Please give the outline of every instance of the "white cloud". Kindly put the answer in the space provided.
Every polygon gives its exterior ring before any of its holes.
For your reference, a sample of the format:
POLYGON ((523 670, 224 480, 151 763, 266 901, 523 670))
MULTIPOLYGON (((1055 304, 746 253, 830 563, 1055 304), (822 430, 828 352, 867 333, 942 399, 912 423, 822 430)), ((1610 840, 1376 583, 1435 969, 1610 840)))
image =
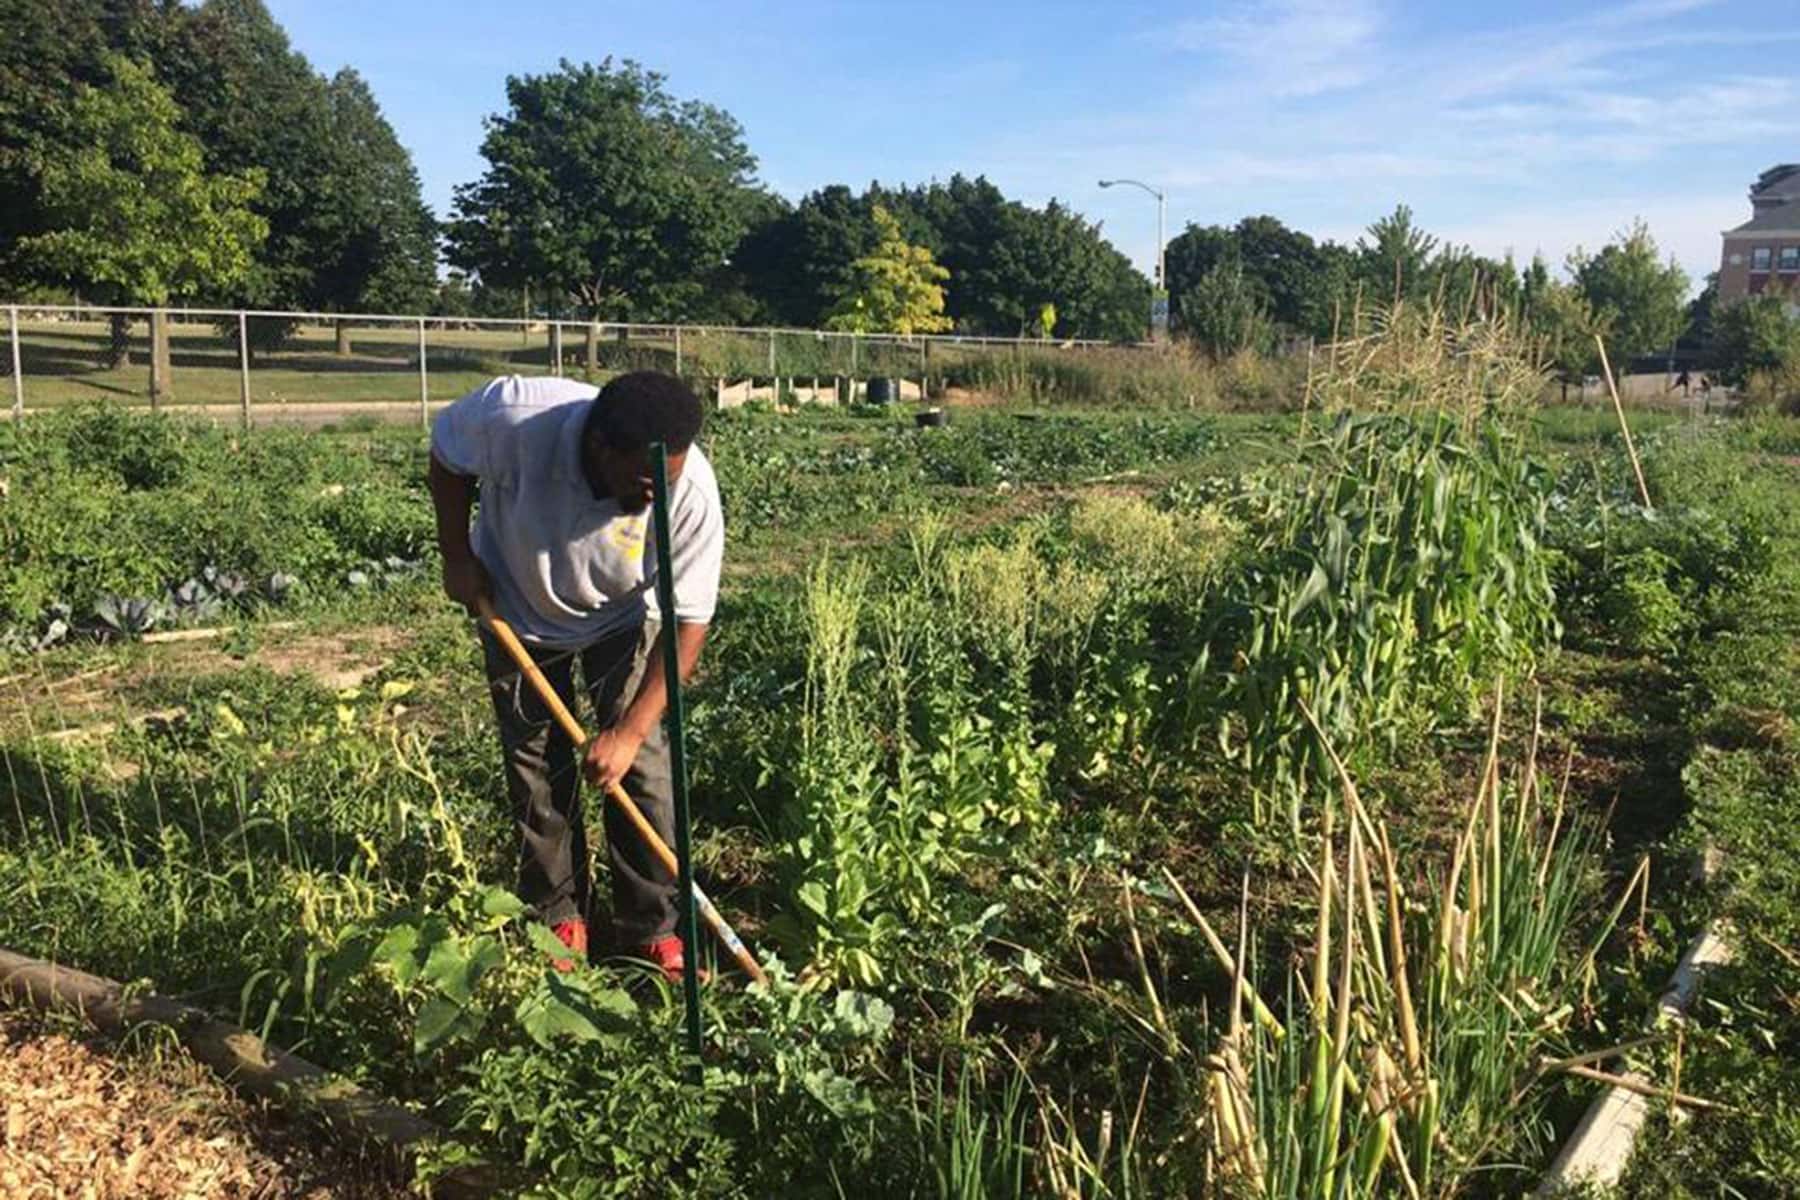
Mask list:
MULTIPOLYGON (((992 151, 995 177, 1040 194, 1066 189, 1069 180, 1125 173, 1168 187, 1171 224, 1229 222, 1247 213, 1271 212, 1317 235, 1352 241, 1366 223, 1401 199, 1414 205, 1425 227, 1488 254, 1514 248, 1522 260, 1539 248, 1556 265, 1576 245, 1600 246, 1639 213, 1696 278, 1717 265, 1719 231, 1744 219, 1743 181, 1794 136, 1800 77, 1771 69, 1800 31, 1727 26, 1731 9, 1713 0, 1634 0, 1524 23, 1501 14, 1479 29, 1426 33, 1405 21, 1397 0, 1270 0, 1139 36, 1165 52, 1167 101, 1155 110, 1096 108, 1051 127, 1016 131, 992 151)), ((1153 256, 1155 210, 1106 202, 1110 226, 1145 263, 1153 256)))
POLYGON ((1272 94, 1304 96, 1353 86, 1367 80, 1375 67, 1371 56, 1384 23, 1381 7, 1372 0, 1262 0, 1214 18, 1183 21, 1156 36, 1167 49, 1226 55, 1247 68, 1272 94))

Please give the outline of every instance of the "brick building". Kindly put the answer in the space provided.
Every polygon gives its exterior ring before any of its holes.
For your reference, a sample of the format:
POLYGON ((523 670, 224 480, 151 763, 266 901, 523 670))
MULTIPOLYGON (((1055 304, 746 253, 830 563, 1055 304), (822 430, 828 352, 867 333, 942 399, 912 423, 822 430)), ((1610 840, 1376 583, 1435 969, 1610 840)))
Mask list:
POLYGON ((1749 192, 1753 213, 1749 221, 1724 233, 1717 294, 1723 302, 1777 288, 1789 292, 1800 302, 1800 162, 1774 166, 1761 174, 1749 192))

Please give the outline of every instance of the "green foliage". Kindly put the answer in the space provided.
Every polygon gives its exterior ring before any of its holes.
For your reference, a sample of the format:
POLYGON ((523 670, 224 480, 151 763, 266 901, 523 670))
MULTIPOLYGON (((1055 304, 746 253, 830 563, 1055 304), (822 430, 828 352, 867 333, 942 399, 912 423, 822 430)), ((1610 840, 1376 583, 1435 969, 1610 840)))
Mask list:
MULTIPOLYGON (((354 70, 325 79, 293 46, 262 0, 206 0, 198 5, 162 6, 154 30, 162 49, 155 57, 159 72, 183 110, 185 124, 202 140, 210 170, 239 173, 260 168, 268 181, 254 208, 269 226, 249 280, 217 295, 257 307, 365 311, 395 302, 407 308, 421 303, 436 273, 434 226, 408 155, 354 70)), ((276 346, 291 331, 271 324, 264 346, 276 346)))
POLYGON ((1545 364, 1554 367, 1564 380, 1580 380, 1600 370, 1599 352, 1595 337, 1610 337, 1613 315, 1595 310, 1579 287, 1548 281, 1536 294, 1526 313, 1527 328, 1538 341, 1545 364))
POLYGON ((106 61, 110 76, 105 86, 83 86, 69 105, 59 142, 34 162, 49 230, 26 239, 20 249, 43 271, 119 303, 162 305, 170 299, 232 288, 248 275, 254 251, 267 232, 267 224, 247 207, 262 193, 263 175, 206 175, 201 142, 179 128, 180 114, 175 102, 145 67, 117 54, 106 61))
POLYGON ((1633 653, 1652 654, 1673 650, 1678 638, 1689 626, 1691 597, 1686 594, 1686 582, 1673 559, 1653 547, 1645 547, 1618 558, 1598 599, 1597 616, 1621 648, 1633 653))
POLYGON ((1466 717, 1471 695, 1495 673, 1525 666, 1556 636, 1549 558, 1543 548, 1551 480, 1526 454, 1504 416, 1486 414, 1464 429, 1431 415, 1343 415, 1302 450, 1303 475, 1271 480, 1240 498, 1238 508, 1253 531, 1253 547, 1208 624, 1202 653, 1192 661, 1187 724, 1197 730, 1212 722, 1222 746, 1241 761, 1262 790, 1288 798, 1290 824, 1298 830, 1304 784, 1324 767, 1295 701, 1307 702, 1332 740, 1355 745, 1397 738, 1415 722, 1466 717))
POLYGON ((744 232, 755 157, 745 148, 739 123, 721 109, 696 101, 679 101, 666 90, 664 76, 627 61, 615 67, 609 58, 597 65, 562 62, 554 73, 508 77, 508 112, 490 117, 481 150, 489 165, 481 179, 458 187, 447 234, 449 260, 497 285, 545 287, 556 310, 567 296, 593 316, 676 319, 698 300, 703 279, 726 257, 744 232))
POLYGON ((1145 282, 1125 257, 1102 238, 1098 227, 1054 200, 1040 210, 1008 199, 988 180, 956 175, 947 182, 894 190, 872 186, 859 196, 838 184, 808 194, 793 210, 776 210, 748 234, 733 256, 766 321, 798 326, 816 326, 851 283, 851 263, 873 251, 878 237, 872 209, 881 205, 897 218, 906 241, 925 246, 951 275, 944 283, 944 312, 961 332, 1020 337, 1036 331, 1045 303, 1053 305, 1058 316, 1049 336, 1134 340, 1141 337, 1148 300, 1145 282))
POLYGON ((1347 291, 1343 248, 1330 243, 1317 244, 1307 234, 1291 230, 1271 216, 1247 217, 1232 228, 1189 226, 1167 245, 1165 256, 1169 290, 1174 303, 1177 330, 1186 330, 1188 294, 1220 271, 1249 291, 1252 301, 1275 322, 1287 330, 1329 336, 1335 300, 1347 291))
MULTIPOLYGON (((1747 472, 1716 435, 1703 441, 1670 438, 1645 463, 1675 532, 1655 534, 1692 590, 1695 633, 1664 658, 1684 698, 1680 783, 1685 812, 1667 850, 1684 857, 1712 854, 1720 866, 1711 887, 1691 890, 1681 908, 1690 928, 1718 918, 1736 950, 1735 964, 1711 972, 1676 1044, 1657 1048, 1650 1070, 1733 1110, 1679 1119, 1658 1110, 1622 1185, 1626 1193, 1679 1197, 1782 1194, 1800 1171, 1795 1149, 1800 1140, 1800 1022, 1792 999, 1800 993, 1800 963, 1790 949, 1800 941, 1800 888, 1793 864, 1800 849, 1793 812, 1800 799, 1800 760, 1793 735, 1800 712, 1800 506, 1793 480, 1766 467, 1747 472)), ((1770 424, 1793 424, 1764 417, 1758 436, 1771 436, 1770 424)), ((1648 540, 1634 530, 1620 541, 1648 540)), ((1756 442, 1733 429, 1731 439, 1756 442)))
POLYGON ((906 335, 942 331, 952 325, 944 314, 944 283, 951 273, 934 262, 929 249, 908 244, 895 217, 878 204, 871 212, 878 236, 873 250, 853 262, 851 278, 825 317, 825 329, 863 333, 888 332, 906 335))
POLYGON ((1780 481, 1743 477, 1741 460, 1723 445, 1686 436, 1677 428, 1643 444, 1644 467, 1657 506, 1653 515, 1641 510, 1627 469, 1616 464, 1610 478, 1588 467, 1572 470, 1559 487, 1550 539, 1565 560, 1558 572, 1559 593, 1574 634, 1583 641, 1636 653, 1667 653, 1693 638, 1709 639, 1736 628, 1755 613, 1751 603, 1772 603, 1789 584, 1778 549, 1794 528, 1780 481))
POLYGON ((207 568, 247 578, 259 596, 275 575, 289 577, 287 585, 330 595, 343 587, 349 573, 380 574, 390 559, 416 563, 434 541, 430 515, 422 502, 423 453, 409 439, 388 441, 363 458, 342 455, 327 439, 300 431, 265 431, 243 440, 213 428, 177 419, 138 416, 111 408, 89 407, 46 413, 0 431, 0 460, 8 480, 8 497, 0 507, 0 545, 6 549, 0 576, 0 624, 35 625, 51 604, 62 603, 83 621, 105 595, 156 598, 207 568))
POLYGON ((1393 212, 1371 224, 1356 246, 1359 276, 1367 289, 1370 301, 1377 306, 1429 296, 1433 281, 1428 271, 1439 240, 1418 227, 1408 206, 1400 203, 1393 212))
POLYGON ((314 251, 317 266, 312 287, 315 305, 330 309, 371 312, 411 312, 424 310, 436 286, 437 225, 421 198, 419 177, 410 157, 381 112, 368 85, 354 69, 343 68, 326 83, 330 136, 334 154, 324 181, 323 210, 315 215, 314 251))
POLYGON ((1766 293, 1729 304, 1714 315, 1712 352, 1722 380, 1737 386, 1743 386, 1755 372, 1778 373, 1800 369, 1800 317, 1793 314, 1789 299, 1781 293, 1766 293))
MULTIPOLYGON (((1619 532, 1622 509, 1552 495, 1519 436, 1519 412, 1542 378, 1510 352, 1503 321, 1456 326, 1421 313, 1355 331, 1361 369, 1322 356, 1306 424, 1165 412, 956 410, 948 428, 918 429, 888 413, 721 414, 706 434, 739 551, 691 713, 699 870, 760 951, 781 950, 765 989, 725 976, 706 990, 704 1073, 682 1057, 681 1007, 655 974, 608 962, 557 975, 547 960, 565 953, 506 890, 517 856, 467 619, 418 589, 386 671, 342 693, 253 668, 173 679, 151 664, 161 648, 98 651, 133 663, 113 732, 52 742, 53 678, 3 722, 0 942, 189 994, 460 1131, 429 1169, 475 1157, 527 1169, 543 1195, 1106 1195, 1203 1194, 1229 987, 1216 963, 1188 949, 1157 867, 1167 865, 1215 917, 1246 859, 1256 868, 1267 969, 1253 981, 1290 1031, 1256 1081, 1272 1169, 1385 1195, 1398 1145, 1439 1196, 1537 1156, 1538 1092, 1501 1104, 1574 1025, 1567 919, 1586 891, 1580 839, 1546 833, 1548 793, 1515 780, 1447 818, 1433 778, 1473 775, 1464 725, 1492 670, 1533 661, 1549 640, 1544 505, 1600 515, 1558 554, 1661 565, 1722 639, 1691 685, 1739 736, 1769 737, 1745 664, 1779 660, 1755 632, 1781 605, 1788 517, 1772 482, 1713 522, 1700 515, 1742 482, 1742 458, 1646 438, 1653 485, 1678 539, 1619 532), (1317 779, 1316 746, 1248 771, 1209 735, 1253 709, 1228 676, 1265 672, 1323 710, 1346 694, 1351 752, 1405 856, 1402 955, 1359 926, 1353 962, 1349 1042, 1299 997, 1283 1006, 1281 962, 1308 954, 1320 909, 1289 850, 1319 843, 1249 822, 1252 791, 1271 778, 1317 779), (1396 959, 1411 970, 1427 1066, 1406 1060, 1391 981, 1396 959), (1314 1115, 1321 1047, 1344 1044, 1342 1109, 1314 1115), (1444 831, 1467 828, 1480 850, 1446 894, 1444 831), (1395 1101, 1387 1149, 1376 1145, 1383 1092, 1395 1101), (1387 741, 1437 722, 1445 737, 1387 741)), ((240 537, 287 556, 304 540, 328 567, 307 580, 329 594, 366 545, 430 533, 416 436, 235 435, 121 413, 82 412, 0 429, 1 522, 31 519, 6 552, 43 580, 134 581, 142 564, 205 562, 240 537)), ((1363 842, 1372 880, 1336 853, 1332 918, 1357 922, 1394 879, 1363 842)), ((31 664, 57 679, 97 652, 72 647, 31 664)), ((1121 350, 1113 379, 1174 368, 1121 350)), ((1786 436, 1766 419, 1738 432, 1772 448, 1786 436)), ((1616 501, 1625 478, 1599 461, 1602 493, 1616 501)), ((1043 350, 1045 378, 1075 356, 1043 350)), ((1268 737, 1289 733, 1269 702, 1268 737)))
POLYGON ((1685 304, 1689 283, 1687 275, 1674 260, 1660 261, 1657 246, 1646 224, 1639 220, 1594 256, 1578 249, 1569 256, 1568 271, 1595 315, 1606 324, 1616 371, 1623 371, 1630 359, 1669 351, 1686 326, 1685 304))
POLYGON ((1225 359, 1239 352, 1266 353, 1273 349, 1274 331, 1269 315, 1247 282, 1241 267, 1220 263, 1205 274, 1180 299, 1181 328, 1214 360, 1225 359))
POLYGON ((81 149, 68 140, 67 105, 80 86, 104 86, 111 76, 105 65, 110 30, 130 38, 138 21, 98 0, 74 0, 60 5, 34 0, 8 0, 0 12, 6 35, 0 42, 0 192, 9 198, 0 208, 0 282, 12 293, 38 280, 20 252, 24 240, 55 227, 46 211, 33 163, 47 156, 58 157, 81 149))
MULTIPOLYGON (((1399 1194, 1454 1195, 1467 1186, 1472 1167, 1497 1144, 1543 1152, 1520 1109, 1542 1090, 1543 1062, 1567 1045, 1576 1025, 1571 1008, 1541 1003, 1541 994, 1565 994, 1579 984, 1593 953, 1573 961, 1564 952, 1595 892, 1584 871, 1593 836, 1581 821, 1566 829, 1564 813, 1534 785, 1541 766, 1529 756, 1508 774, 1493 756, 1463 810, 1447 876, 1402 899, 1402 878, 1386 829, 1371 822, 1348 774, 1338 801, 1326 800, 1316 878, 1317 925, 1309 960, 1288 971, 1286 1001, 1274 1014, 1248 1013, 1234 996, 1228 1032, 1204 1065, 1210 1074, 1207 1125, 1214 1148, 1213 1182, 1251 1195, 1374 1198, 1399 1194), (1334 829, 1345 829, 1341 858, 1334 829)), ((1583 935, 1597 951, 1616 915, 1583 935)), ((1240 964, 1254 959, 1254 943, 1236 948, 1240 964)))

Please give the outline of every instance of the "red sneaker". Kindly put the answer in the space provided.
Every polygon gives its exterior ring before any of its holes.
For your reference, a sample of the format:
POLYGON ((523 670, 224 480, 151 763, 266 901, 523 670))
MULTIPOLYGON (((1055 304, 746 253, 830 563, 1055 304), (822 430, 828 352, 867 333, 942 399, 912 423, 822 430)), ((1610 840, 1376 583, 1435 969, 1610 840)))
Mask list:
MULTIPOLYGON (((553 934, 568 948, 585 961, 587 954, 587 926, 585 921, 578 919, 571 919, 556 924, 552 929, 553 934)), ((573 958, 559 958, 552 961, 553 969, 565 973, 573 970, 576 964, 573 958)))
POLYGON ((685 969, 684 944, 678 935, 670 934, 655 939, 638 947, 637 955, 651 962, 661 970, 670 983, 681 983, 685 969))

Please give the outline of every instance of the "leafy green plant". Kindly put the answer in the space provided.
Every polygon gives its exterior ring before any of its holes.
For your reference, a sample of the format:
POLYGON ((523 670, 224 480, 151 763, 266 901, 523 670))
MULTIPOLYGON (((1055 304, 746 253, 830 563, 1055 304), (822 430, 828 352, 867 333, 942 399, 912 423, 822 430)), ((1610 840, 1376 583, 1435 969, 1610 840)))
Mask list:
POLYGON ((1522 666, 1557 634, 1548 558, 1542 547, 1551 482, 1498 417, 1480 417, 1466 434, 1445 417, 1343 414, 1302 455, 1308 472, 1294 485, 1279 479, 1245 497, 1238 509, 1256 540, 1205 635, 1205 649, 1190 668, 1187 713, 1192 729, 1211 718, 1221 744, 1249 770, 1261 790, 1287 798, 1289 827, 1299 829, 1299 788, 1324 765, 1296 710, 1296 698, 1311 704, 1333 738, 1395 740, 1412 722, 1465 715, 1474 683, 1497 668, 1522 666))

